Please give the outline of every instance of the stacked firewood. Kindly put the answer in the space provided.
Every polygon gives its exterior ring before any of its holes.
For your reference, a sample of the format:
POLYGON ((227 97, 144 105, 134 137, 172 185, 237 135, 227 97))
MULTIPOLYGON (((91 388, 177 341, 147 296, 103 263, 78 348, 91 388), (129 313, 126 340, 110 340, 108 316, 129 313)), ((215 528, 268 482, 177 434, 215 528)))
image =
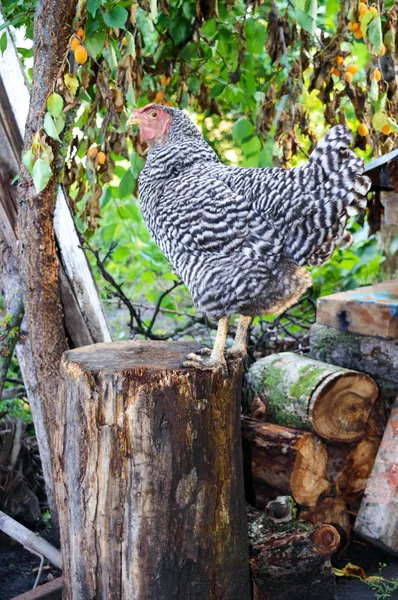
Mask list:
POLYGON ((291 495, 298 507, 298 517, 314 524, 332 524, 340 534, 340 548, 348 542, 352 526, 350 515, 355 514, 373 466, 385 424, 376 402, 378 391, 373 379, 366 374, 327 364, 291 353, 280 353, 258 360, 249 371, 248 380, 253 397, 250 416, 242 416, 242 430, 247 498, 255 506, 263 510, 269 501, 281 495, 291 495))

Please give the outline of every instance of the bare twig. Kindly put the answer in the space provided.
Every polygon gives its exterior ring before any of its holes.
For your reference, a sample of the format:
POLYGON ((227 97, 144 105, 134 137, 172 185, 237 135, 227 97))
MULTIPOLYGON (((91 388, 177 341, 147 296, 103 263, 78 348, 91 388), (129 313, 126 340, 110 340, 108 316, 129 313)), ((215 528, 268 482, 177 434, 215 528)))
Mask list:
POLYGON ((43 554, 40 553, 25 545, 24 548, 33 554, 34 554, 40 558, 40 563, 36 579, 34 585, 32 589, 36 589, 39 583, 42 574, 44 563, 44 558, 43 554))
POLYGON ((25 396, 26 396, 26 391, 24 386, 18 386, 11 388, 3 389, 1 396, 1 400, 7 400, 17 398, 21 398, 25 396))

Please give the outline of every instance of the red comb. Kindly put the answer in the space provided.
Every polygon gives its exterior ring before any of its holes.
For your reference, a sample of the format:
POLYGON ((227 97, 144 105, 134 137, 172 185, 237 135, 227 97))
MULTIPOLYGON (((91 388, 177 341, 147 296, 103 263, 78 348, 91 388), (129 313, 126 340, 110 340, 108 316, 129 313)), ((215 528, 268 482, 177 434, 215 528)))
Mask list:
POLYGON ((153 103, 151 103, 140 109, 134 109, 134 112, 141 113, 142 113, 147 110, 151 108, 156 104, 153 103))

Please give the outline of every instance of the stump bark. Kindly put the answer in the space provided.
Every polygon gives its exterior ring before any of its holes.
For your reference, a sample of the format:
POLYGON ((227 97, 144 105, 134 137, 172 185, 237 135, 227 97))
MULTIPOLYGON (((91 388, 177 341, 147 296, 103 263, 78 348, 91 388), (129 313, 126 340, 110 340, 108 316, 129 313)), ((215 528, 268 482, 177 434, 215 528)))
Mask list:
POLYGON ((365 426, 378 393, 377 386, 368 375, 311 359, 292 353, 282 353, 271 355, 261 359, 254 364, 249 373, 249 383, 256 394, 260 396, 266 405, 267 420, 282 425, 286 425, 316 432, 327 440, 350 442, 360 439, 365 435, 365 426))
POLYGON ((248 600, 251 596, 240 436, 240 409, 241 363, 235 360, 229 362, 229 378, 181 366, 184 356, 199 349, 196 344, 189 343, 136 341, 94 345, 66 352, 62 364, 62 382, 56 417, 56 486, 63 554, 65 599, 161 600, 203 600, 207 599, 248 600))

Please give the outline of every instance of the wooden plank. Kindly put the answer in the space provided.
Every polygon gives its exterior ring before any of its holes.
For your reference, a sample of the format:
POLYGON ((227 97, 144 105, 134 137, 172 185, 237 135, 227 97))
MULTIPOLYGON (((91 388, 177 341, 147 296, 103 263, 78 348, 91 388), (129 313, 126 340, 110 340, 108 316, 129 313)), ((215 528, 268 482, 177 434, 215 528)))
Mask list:
POLYGON ((371 286, 364 287, 323 297, 318 300, 316 323, 344 331, 387 339, 398 339, 398 278, 371 286))
POLYGON ((398 398, 394 404, 379 449, 372 472, 368 481, 358 515, 355 523, 354 530, 363 537, 386 550, 398 554, 398 398))
MULTIPOLYGON (((91 339, 86 339, 86 343, 95 342, 108 342, 112 340, 111 332, 92 272, 83 249, 81 248, 73 217, 70 210, 65 192, 61 186, 58 193, 54 222, 54 228, 64 270, 71 283, 77 304, 81 311, 91 339)), ((22 68, 12 39, 7 31, 8 41, 6 50, 0 58, 0 78, 2 82, 3 97, 0 97, 1 103, 1 111, 5 114, 7 103, 17 127, 10 127, 6 134, 9 144, 13 149, 6 154, 13 154, 18 166, 22 147, 22 140, 25 130, 25 125, 29 104, 29 92, 22 68)), ((0 218, 11 211, 9 198, 0 213, 0 218)), ((0 147, 0 164, 3 163, 3 143, 0 147)), ((0 24, 5 22, 0 10, 0 24)), ((16 224, 16 211, 11 220, 16 224)), ((6 181, 10 182, 10 172, 6 181)), ((7 241, 11 232, 7 232, 7 241)))

